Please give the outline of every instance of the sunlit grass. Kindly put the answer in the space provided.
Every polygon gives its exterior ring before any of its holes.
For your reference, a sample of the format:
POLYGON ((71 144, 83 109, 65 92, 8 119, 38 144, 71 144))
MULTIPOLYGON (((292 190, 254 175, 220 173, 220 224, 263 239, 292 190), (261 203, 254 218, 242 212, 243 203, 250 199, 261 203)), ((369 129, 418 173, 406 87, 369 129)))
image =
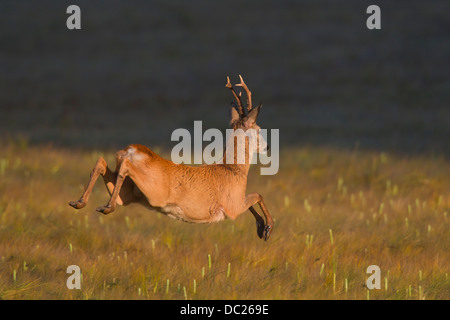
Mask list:
POLYGON ((76 211, 66 204, 81 195, 97 156, 102 155, 113 165, 113 153, 71 151, 6 144, 0 155, 0 298, 5 299, 449 299, 449 242, 448 213, 450 209, 450 163, 441 158, 397 156, 378 152, 349 152, 330 149, 302 148, 281 152, 280 171, 276 176, 259 176, 257 167, 250 170, 248 192, 260 192, 276 222, 270 241, 264 242, 257 237, 254 219, 249 212, 234 220, 208 225, 195 225, 179 222, 138 206, 120 207, 112 214, 103 217, 94 208, 107 202, 108 196, 103 183, 99 181, 86 208, 76 211), (380 266, 382 286, 380 290, 368 290, 365 285, 367 267, 374 264, 380 266), (82 270, 81 290, 69 290, 66 286, 67 266, 77 264, 82 270))

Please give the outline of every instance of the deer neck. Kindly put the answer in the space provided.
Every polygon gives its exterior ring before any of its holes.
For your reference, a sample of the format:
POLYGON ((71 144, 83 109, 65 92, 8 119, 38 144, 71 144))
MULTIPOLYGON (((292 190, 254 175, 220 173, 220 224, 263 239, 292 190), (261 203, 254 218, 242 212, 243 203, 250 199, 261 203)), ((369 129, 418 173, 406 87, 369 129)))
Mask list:
POLYGON ((236 169, 240 173, 247 176, 249 171, 250 166, 254 152, 253 148, 252 143, 249 142, 250 139, 244 135, 239 136, 235 134, 231 134, 229 138, 225 149, 223 158, 220 163, 230 166, 236 169))

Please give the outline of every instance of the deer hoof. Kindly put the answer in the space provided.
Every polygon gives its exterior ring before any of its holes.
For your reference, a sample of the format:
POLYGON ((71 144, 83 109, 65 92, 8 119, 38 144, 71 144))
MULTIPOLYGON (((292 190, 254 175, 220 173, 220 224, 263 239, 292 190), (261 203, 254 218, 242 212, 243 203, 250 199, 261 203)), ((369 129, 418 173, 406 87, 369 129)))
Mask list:
POLYGON ((86 203, 80 200, 76 201, 71 201, 70 200, 69 205, 76 209, 80 209, 86 206, 86 203))
POLYGON ((114 209, 111 205, 108 205, 104 206, 96 208, 96 211, 100 212, 106 215, 107 214, 108 214, 115 210, 114 209))
POLYGON ((267 224, 264 228, 263 237, 266 242, 269 238, 272 230, 272 226, 268 225, 267 224))

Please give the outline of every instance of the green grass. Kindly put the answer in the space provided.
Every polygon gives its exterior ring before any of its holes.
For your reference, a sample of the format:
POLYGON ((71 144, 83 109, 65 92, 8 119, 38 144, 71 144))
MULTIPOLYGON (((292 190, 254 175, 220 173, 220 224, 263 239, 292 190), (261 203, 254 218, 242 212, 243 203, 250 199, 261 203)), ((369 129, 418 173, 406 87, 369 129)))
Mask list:
POLYGON ((261 193, 276 223, 270 241, 264 242, 257 237, 254 218, 248 211, 234 221, 226 221, 209 225, 196 225, 179 222, 136 205, 121 207, 107 217, 95 211, 95 207, 102 205, 109 199, 102 181, 97 182, 87 208, 77 211, 67 205, 68 201, 77 199, 83 190, 96 159, 101 153, 113 165, 113 153, 71 151, 45 147, 40 148, 9 143, 2 145, 0 157, 0 299, 368 299, 449 299, 449 258, 450 164, 442 158, 397 156, 385 153, 362 151, 347 152, 328 148, 301 148, 281 151, 280 170, 276 176, 260 176, 257 166, 250 170, 248 191, 261 193), (374 264, 381 268, 381 289, 368 291, 365 286, 367 266, 374 264), (67 266, 77 264, 82 270, 81 290, 70 290, 66 288, 67 266))

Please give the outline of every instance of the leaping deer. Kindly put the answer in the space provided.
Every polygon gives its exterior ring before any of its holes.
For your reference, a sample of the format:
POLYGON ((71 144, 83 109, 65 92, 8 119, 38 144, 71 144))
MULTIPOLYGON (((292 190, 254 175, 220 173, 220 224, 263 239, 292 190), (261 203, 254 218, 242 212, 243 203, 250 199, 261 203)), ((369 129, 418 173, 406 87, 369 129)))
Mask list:
POLYGON ((80 209, 86 206, 97 178, 101 175, 111 197, 107 205, 95 209, 105 215, 114 211, 117 205, 127 205, 131 203, 139 203, 150 209, 155 210, 176 219, 192 223, 208 223, 220 221, 226 218, 233 220, 248 209, 256 219, 257 235, 265 240, 269 238, 274 225, 273 219, 269 213, 260 194, 252 193, 246 195, 247 179, 252 156, 255 152, 262 153, 267 151, 268 147, 266 142, 259 133, 260 128, 256 123, 262 104, 253 109, 252 105, 251 92, 240 75, 240 83, 235 85, 241 87, 245 90, 247 97, 247 113, 241 103, 241 94, 236 94, 228 76, 226 87, 230 89, 237 102, 237 106, 232 102, 231 107, 231 119, 230 124, 234 131, 227 143, 222 161, 216 164, 197 166, 197 167, 174 163, 161 157, 145 146, 137 144, 130 145, 116 154, 116 168, 114 172, 109 169, 103 157, 98 159, 93 169, 87 187, 79 200, 68 202, 74 209, 80 209), (245 161, 238 161, 238 149, 244 146, 240 146, 234 141, 243 141, 245 145, 245 161), (257 133, 257 143, 252 143, 245 132, 250 129, 257 133), (266 221, 261 216, 253 207, 258 202, 266 221), (227 154, 233 154, 233 160, 226 159, 227 154), (228 153, 231 147, 236 152, 228 153))

